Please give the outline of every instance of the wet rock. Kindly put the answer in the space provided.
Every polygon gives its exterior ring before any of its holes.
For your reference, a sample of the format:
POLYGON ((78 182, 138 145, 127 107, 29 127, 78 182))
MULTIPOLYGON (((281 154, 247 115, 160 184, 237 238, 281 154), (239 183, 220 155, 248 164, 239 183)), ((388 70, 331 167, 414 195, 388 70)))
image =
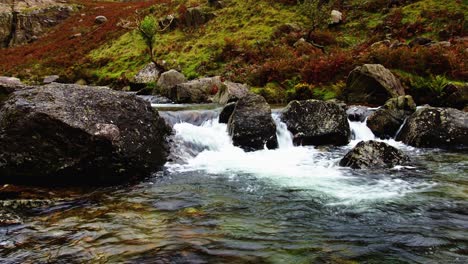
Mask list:
POLYGON ((391 168, 395 166, 404 164, 409 161, 409 157, 401 151, 383 142, 373 141, 362 141, 356 145, 356 147, 346 154, 344 158, 339 162, 340 166, 346 167, 350 167, 354 169, 377 168, 391 168))
POLYGON ((219 123, 223 123, 227 124, 229 121, 229 119, 234 111, 236 104, 236 102, 232 102, 225 105, 225 106, 222 110, 219 116, 219 123))
POLYGON ((409 117, 397 138, 397 139, 409 145, 417 147, 438 148, 446 148, 450 149, 457 148, 468 148, 468 113, 456 109, 450 108, 423 107, 418 109, 414 114, 409 117))
POLYGON ((212 100, 213 103, 217 103, 223 105, 227 104, 228 103, 237 101, 241 98, 250 93, 248 85, 226 81, 220 87, 218 91, 212 100))
POLYGON ((407 116, 404 112, 385 109, 379 109, 371 115, 370 115, 367 121, 367 125, 372 132, 373 132, 375 136, 383 139, 387 139, 394 138, 399 129, 407 117, 407 116))
POLYGON ((294 136, 293 140, 296 145, 344 145, 349 143, 351 134, 346 112, 338 104, 331 102, 327 102, 316 100, 308 100, 306 101, 293 101, 288 104, 281 118, 288 128, 288 129, 294 136))
POLYGON ((157 85, 157 89, 154 90, 153 94, 159 93, 164 96, 169 97, 170 91, 175 85, 183 83, 187 81, 186 77, 181 73, 175 70, 169 70, 169 71, 162 73, 158 80, 157 85))
POLYGON ((102 24, 106 22, 107 22, 108 19, 104 16, 100 15, 99 17, 98 15, 95 19, 95 23, 98 24, 102 24))
POLYGON ((400 82, 390 71, 380 64, 365 64, 365 65, 355 68, 349 75, 347 79, 346 87, 343 94, 348 103, 360 103, 374 105, 380 105, 384 104, 386 100, 393 97, 397 97, 404 94, 404 89, 400 82))
POLYGON ((237 102, 234 111, 231 116, 228 123, 228 131, 232 138, 234 145, 242 148, 247 151, 263 150, 265 146, 269 149, 273 149, 278 147, 278 143, 276 135, 276 126, 274 121, 271 116, 271 108, 263 97, 255 94, 250 94, 242 98, 237 102))
POLYGON ((368 116, 372 114, 374 112, 371 110, 369 110, 369 108, 365 106, 353 105, 351 106, 350 106, 346 109, 346 113, 349 120, 352 121, 364 122, 368 116))
POLYGON ((45 76, 43 80, 43 84, 49 84, 53 82, 57 82, 59 80, 60 76, 58 75, 48 75, 50 76, 45 76))
POLYGON ((210 102, 210 97, 217 93, 220 88, 223 84, 220 77, 216 76, 217 77, 202 78, 183 83, 178 84, 172 87, 169 92, 168 98, 178 103, 205 103, 210 102))
POLYGON ((46 86, 17 91, 10 96, 0 109, 0 182, 17 182, 29 184, 50 184, 59 183, 64 184, 87 183, 95 185, 118 182, 148 175, 166 162, 168 148, 165 137, 170 133, 170 129, 149 104, 133 95, 111 90, 107 88, 60 84, 54 83, 46 86))
POLYGON ((405 121, 416 109, 416 104, 411 96, 407 95, 408 96, 400 96, 396 98, 389 99, 385 104, 385 105, 370 115, 367 120, 367 125, 376 136, 380 138, 385 139, 394 138, 396 134, 405 121))

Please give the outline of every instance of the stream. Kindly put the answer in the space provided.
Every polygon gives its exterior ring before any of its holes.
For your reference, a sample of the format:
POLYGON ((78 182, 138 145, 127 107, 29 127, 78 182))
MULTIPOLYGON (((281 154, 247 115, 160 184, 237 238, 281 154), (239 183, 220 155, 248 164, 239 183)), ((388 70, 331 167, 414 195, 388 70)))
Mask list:
POLYGON ((273 111, 273 117, 277 125, 279 148, 246 153, 233 145, 227 132, 227 125, 217 123, 218 115, 221 109, 210 106, 204 108, 185 106, 155 105, 167 122, 174 126, 175 134, 173 140, 174 150, 164 170, 136 183, 102 188, 80 188, 34 189, 42 195, 26 195, 13 199, 0 199, 3 209, 18 215, 22 219, 20 224, 0 226, 0 263, 280 263, 468 263, 468 160, 466 151, 453 152, 436 149, 417 149, 392 140, 382 140, 408 153, 411 158, 411 166, 382 170, 355 170, 339 167, 338 162, 358 141, 376 139, 364 122, 350 122, 353 138, 350 144, 342 147, 293 147, 291 134, 280 120, 278 110, 273 111))

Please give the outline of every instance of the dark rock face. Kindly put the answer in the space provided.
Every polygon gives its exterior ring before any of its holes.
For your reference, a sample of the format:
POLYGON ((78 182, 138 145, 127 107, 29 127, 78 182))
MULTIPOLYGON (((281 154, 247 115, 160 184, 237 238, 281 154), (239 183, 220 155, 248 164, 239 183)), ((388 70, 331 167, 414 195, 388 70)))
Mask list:
POLYGON ((228 128, 229 134, 231 135, 234 145, 242 148, 247 151, 252 151, 264 149, 265 144, 268 149, 273 149, 278 147, 278 143, 276 135, 276 126, 271 116, 271 108, 263 97, 253 94, 251 94, 240 99, 236 104, 234 111, 229 119, 228 128))
POLYGON ((367 121, 367 125, 371 130, 374 134, 376 136, 380 138, 385 139, 394 138, 399 129, 403 123, 407 116, 403 111, 397 111, 385 109, 379 109, 369 117, 367 121))
POLYGON ((452 148, 464 148, 468 147, 468 113, 451 108, 443 108, 425 107, 417 110, 413 115, 409 117, 396 140, 400 140, 409 145, 417 147, 452 148))
POLYGON ((0 13, 0 47, 8 47, 28 43, 33 41, 53 27, 60 23, 67 18, 73 13, 73 8, 70 6, 49 6, 51 7, 37 9, 29 12, 26 10, 19 12, 10 12, 0 13))
POLYGON ((347 103, 360 103, 374 105, 383 105, 387 99, 404 95, 404 89, 400 82, 390 71, 380 64, 366 64, 356 68, 348 75, 346 87, 343 93, 347 103))
POLYGON ((351 106, 346 109, 346 113, 350 121, 355 121, 364 122, 367 117, 372 114, 373 111, 369 110, 369 108, 365 106, 354 105, 352 106, 351 106))
POLYGON ((389 99, 382 108, 378 109, 377 111, 370 115, 367 121, 367 125, 376 136, 383 139, 394 138, 396 134, 405 121, 416 109, 416 104, 411 96, 407 95, 408 96, 400 96, 396 98, 389 99))
POLYGON ((234 102, 227 104, 222 110, 219 116, 219 123, 223 123, 227 124, 229 121, 229 119, 234 111, 235 107, 236 107, 236 103, 234 102))
POLYGON ((0 109, 0 182, 14 182, 38 184, 44 184, 46 179, 51 179, 48 184, 58 183, 63 184, 88 183, 95 185, 106 183, 112 183, 148 175, 164 163, 168 154, 168 147, 165 139, 171 130, 148 103, 131 95, 105 88, 58 84, 52 84, 14 92, 0 109))
POLYGON ((356 147, 346 154, 344 158, 340 162, 340 166, 346 167, 350 167, 354 169, 375 168, 391 168, 397 165, 401 165, 409 161, 409 157, 401 151, 383 142, 373 141, 362 141, 356 145, 356 147))
POLYGON ((292 101, 286 108, 281 118, 291 132, 294 136, 294 143, 297 145, 344 145, 349 143, 351 134, 346 112, 340 106, 335 103, 316 100, 308 100, 306 101, 292 101))

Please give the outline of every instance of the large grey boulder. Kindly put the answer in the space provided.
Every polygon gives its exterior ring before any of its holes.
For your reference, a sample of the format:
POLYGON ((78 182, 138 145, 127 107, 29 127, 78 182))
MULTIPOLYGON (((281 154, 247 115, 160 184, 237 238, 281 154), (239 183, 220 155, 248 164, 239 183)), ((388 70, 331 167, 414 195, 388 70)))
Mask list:
POLYGON ((423 107, 418 109, 414 114, 409 117, 398 136, 397 139, 409 145, 417 147, 438 148, 468 148, 468 113, 456 109, 450 108, 423 107))
POLYGON ((197 79, 187 82, 178 84, 169 89, 169 94, 167 94, 167 97, 175 102, 180 103, 205 103, 210 102, 210 98, 216 93, 223 84, 219 75, 214 77, 210 77, 197 79))
POLYGON ((373 168, 391 168, 395 166, 404 164, 409 161, 409 157, 401 151, 383 142, 373 141, 362 141, 356 145, 356 147, 346 154, 344 158, 340 162, 340 166, 349 167, 356 169, 373 168))
POLYGON ((344 90, 343 95, 348 103, 359 103, 373 105, 381 105, 385 103, 385 101, 393 97, 397 97, 405 94, 404 89, 400 82, 390 71, 380 64, 366 64, 356 68, 348 76, 345 90, 344 90))
POLYGON ((396 134, 404 122, 416 109, 416 105, 412 97, 408 95, 404 96, 400 96, 396 98, 389 99, 382 107, 370 115, 367 120, 367 125, 376 136, 383 139, 394 138, 396 134))
POLYGON ((250 93, 249 87, 247 85, 228 81, 225 81, 220 87, 216 94, 215 95, 212 99, 212 102, 224 105, 228 103, 237 101, 241 98, 245 96, 250 93))
POLYGON ((134 90, 139 90, 145 88, 148 84, 157 82, 160 74, 160 72, 157 66, 154 62, 152 62, 148 64, 137 73, 130 84, 130 87, 134 90))
POLYGON ((282 115, 281 120, 287 125, 288 129, 294 136, 293 140, 296 145, 344 145, 350 142, 351 133, 345 110, 337 104, 332 102, 327 102, 316 100, 307 100, 305 101, 293 101, 289 103, 282 115))
POLYGON ((49 184, 61 183, 66 184, 87 182, 95 185, 112 182, 116 182, 149 175, 165 163, 169 151, 165 138, 171 131, 164 121, 148 103, 132 95, 111 90, 107 88, 59 84, 55 84, 16 91, 0 107, 0 183, 11 182, 49 184))
POLYGON ((159 93, 164 96, 169 97, 170 91, 173 87, 177 85, 182 83, 187 82, 187 80, 185 76, 181 73, 175 70, 170 70, 163 73, 162 73, 157 82, 157 88, 159 89, 154 89, 153 93, 155 94, 159 93))
POLYGON ((278 147, 278 143, 276 135, 276 126, 274 121, 271 116, 271 108, 263 97, 255 94, 250 94, 242 98, 237 102, 234 111, 229 119, 228 128, 229 134, 231 135, 234 145, 242 148, 247 151, 252 151, 264 149, 265 145, 269 149, 273 149, 278 147))

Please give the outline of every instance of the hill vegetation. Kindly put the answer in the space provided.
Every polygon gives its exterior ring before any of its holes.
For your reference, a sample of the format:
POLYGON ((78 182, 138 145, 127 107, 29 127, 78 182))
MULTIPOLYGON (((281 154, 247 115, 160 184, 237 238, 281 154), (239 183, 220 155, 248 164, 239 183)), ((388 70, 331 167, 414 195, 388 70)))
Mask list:
POLYGON ((189 78, 218 75, 231 80, 249 84, 269 101, 275 103, 283 103, 289 100, 312 98, 330 99, 339 95, 349 72, 356 66, 366 63, 382 64, 397 74, 410 94, 429 94, 433 97, 441 96, 440 83, 468 82, 466 22, 468 12, 466 0, 398 0, 343 0, 339 1, 251 0, 227 0, 222 2, 201 0, 157 1, 133 1, 126 3, 110 1, 73 0, 79 11, 47 35, 31 44, 14 48, 0 50, 1 61, 0 70, 3 75, 13 75, 36 82, 46 74, 58 74, 67 81, 85 80, 90 83, 112 85, 117 88, 126 86, 137 72, 152 60, 145 41, 138 32, 136 22, 149 15, 159 20, 173 18, 172 25, 157 34, 152 48, 154 59, 166 67, 180 70, 189 78), (319 14, 329 14, 332 9, 341 11, 344 17, 340 23, 329 25, 328 17, 318 18, 319 14), (194 8, 198 10, 207 18, 199 24, 188 21, 194 8), (94 24, 94 19, 98 14, 108 17, 108 22, 101 25, 94 24), (424 40, 432 40, 430 45, 422 45, 424 40), (78 32, 80 37, 73 38, 78 32))

